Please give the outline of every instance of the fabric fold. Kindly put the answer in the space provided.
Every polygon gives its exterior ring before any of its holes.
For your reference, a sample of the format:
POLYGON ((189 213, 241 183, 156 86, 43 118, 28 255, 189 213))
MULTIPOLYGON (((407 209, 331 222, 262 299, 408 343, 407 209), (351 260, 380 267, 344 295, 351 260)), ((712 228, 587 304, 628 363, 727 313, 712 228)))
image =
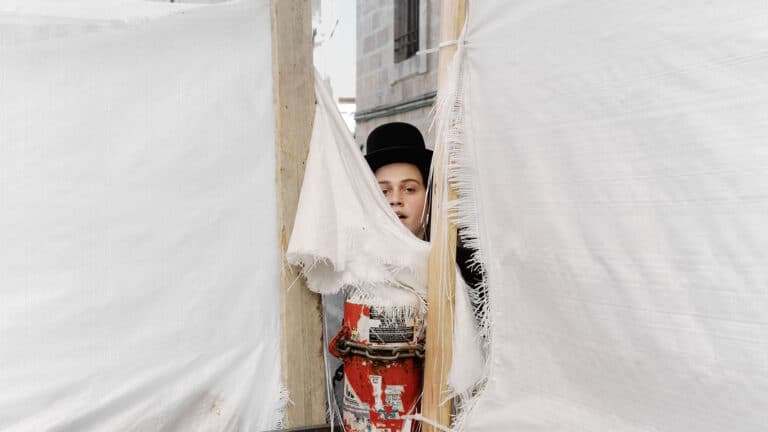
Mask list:
POLYGON ((294 226, 286 256, 289 264, 301 266, 310 289, 321 294, 334 294, 344 287, 355 287, 364 290, 383 285, 393 285, 410 290, 425 299, 428 270, 429 243, 416 238, 399 221, 385 200, 366 162, 347 129, 324 83, 316 78, 317 105, 308 159, 294 226))

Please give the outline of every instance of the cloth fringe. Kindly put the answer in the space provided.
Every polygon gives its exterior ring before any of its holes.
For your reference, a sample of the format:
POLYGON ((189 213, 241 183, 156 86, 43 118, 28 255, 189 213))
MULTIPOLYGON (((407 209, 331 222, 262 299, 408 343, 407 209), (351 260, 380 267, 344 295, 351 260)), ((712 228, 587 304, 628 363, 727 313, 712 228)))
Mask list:
POLYGON ((281 430, 287 428, 285 416, 288 406, 294 403, 290 400, 289 393, 287 387, 283 384, 281 384, 280 392, 276 410, 274 412, 271 424, 270 429, 275 430, 281 430))
MULTIPOLYGON (((485 388, 488 378, 491 337, 490 329, 491 325, 490 305, 483 244, 478 223, 477 196, 473 170, 474 165, 474 156, 466 146, 464 116, 464 92, 465 26, 458 41, 458 47, 448 71, 447 87, 440 95, 434 111, 431 129, 440 142, 446 142, 446 151, 435 150, 435 163, 443 163, 447 168, 446 182, 457 194, 458 199, 443 203, 447 217, 457 226, 460 239, 464 246, 474 250, 470 260, 470 267, 481 275, 480 283, 469 289, 469 296, 477 322, 480 344, 485 355, 485 364, 479 381, 472 387, 462 392, 452 394, 455 408, 451 428, 441 428, 441 430, 459 431, 463 430, 466 418, 471 412, 485 388)), ((439 426, 420 416, 419 420, 437 427, 439 426)))

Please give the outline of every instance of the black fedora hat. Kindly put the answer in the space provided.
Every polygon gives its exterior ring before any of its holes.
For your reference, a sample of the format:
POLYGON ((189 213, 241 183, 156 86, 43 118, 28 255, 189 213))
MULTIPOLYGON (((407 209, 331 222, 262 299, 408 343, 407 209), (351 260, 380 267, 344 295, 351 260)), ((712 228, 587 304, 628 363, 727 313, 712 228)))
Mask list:
POLYGON ((416 165, 422 174, 425 185, 428 177, 433 152, 425 148, 423 136, 417 128, 411 124, 400 122, 393 122, 381 125, 374 129, 367 138, 367 153, 365 157, 372 171, 375 171, 382 166, 393 163, 410 163, 416 165))

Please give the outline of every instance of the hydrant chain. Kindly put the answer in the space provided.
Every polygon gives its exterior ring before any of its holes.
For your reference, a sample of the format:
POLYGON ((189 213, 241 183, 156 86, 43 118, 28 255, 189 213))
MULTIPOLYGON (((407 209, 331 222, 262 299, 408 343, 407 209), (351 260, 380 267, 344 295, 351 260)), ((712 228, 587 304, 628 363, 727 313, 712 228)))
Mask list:
POLYGON ((391 361, 404 358, 416 357, 420 359, 424 359, 424 349, 422 345, 391 346, 378 346, 359 343, 351 341, 345 338, 338 338, 333 348, 339 356, 356 355, 362 356, 372 360, 387 361, 391 361))

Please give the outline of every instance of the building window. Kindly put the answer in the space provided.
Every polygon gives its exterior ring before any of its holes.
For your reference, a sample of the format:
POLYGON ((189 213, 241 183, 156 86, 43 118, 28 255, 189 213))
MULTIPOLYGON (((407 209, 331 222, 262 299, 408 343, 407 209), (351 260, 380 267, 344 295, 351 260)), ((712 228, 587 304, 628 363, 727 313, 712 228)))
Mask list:
POLYGON ((419 47, 419 0, 395 0, 394 23, 394 58, 395 63, 403 61, 415 55, 419 47))

